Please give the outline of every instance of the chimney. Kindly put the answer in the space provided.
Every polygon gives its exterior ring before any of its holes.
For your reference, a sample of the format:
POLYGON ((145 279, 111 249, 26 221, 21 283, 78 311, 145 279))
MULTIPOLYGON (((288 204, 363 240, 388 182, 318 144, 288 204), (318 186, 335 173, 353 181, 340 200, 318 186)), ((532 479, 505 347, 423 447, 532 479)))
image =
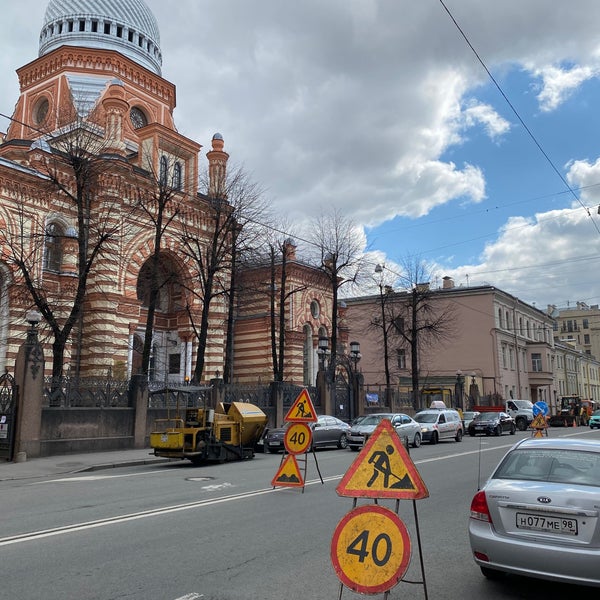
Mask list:
POLYGON ((443 279, 443 283, 442 288, 445 289, 452 289, 455 287, 453 278, 449 276, 444 276, 443 279))

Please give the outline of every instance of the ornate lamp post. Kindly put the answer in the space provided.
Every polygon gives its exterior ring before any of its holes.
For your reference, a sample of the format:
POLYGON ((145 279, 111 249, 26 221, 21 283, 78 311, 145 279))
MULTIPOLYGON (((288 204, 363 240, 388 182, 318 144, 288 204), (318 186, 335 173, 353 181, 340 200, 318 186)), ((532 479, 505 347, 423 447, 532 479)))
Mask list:
POLYGON ((329 339, 325 336, 320 336, 318 340, 318 345, 317 352, 319 359, 319 371, 325 371, 327 358, 330 354, 329 349, 329 339))
POLYGON ((350 350, 349 357, 351 365, 351 378, 352 400, 351 406, 352 408, 350 417, 353 419, 360 414, 359 397, 360 386, 359 383, 359 376, 357 368, 357 365, 361 358, 360 345, 357 341, 350 342, 350 350))

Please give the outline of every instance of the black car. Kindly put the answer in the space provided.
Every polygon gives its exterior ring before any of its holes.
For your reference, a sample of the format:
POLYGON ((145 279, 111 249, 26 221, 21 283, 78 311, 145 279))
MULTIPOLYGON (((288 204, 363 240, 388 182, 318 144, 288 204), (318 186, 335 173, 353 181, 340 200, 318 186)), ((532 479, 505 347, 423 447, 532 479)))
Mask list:
POLYGON ((482 412, 473 419, 469 425, 468 432, 471 437, 479 434, 492 435, 498 436, 505 432, 509 432, 513 436, 516 431, 516 424, 513 418, 505 412, 490 411, 488 412, 482 412))

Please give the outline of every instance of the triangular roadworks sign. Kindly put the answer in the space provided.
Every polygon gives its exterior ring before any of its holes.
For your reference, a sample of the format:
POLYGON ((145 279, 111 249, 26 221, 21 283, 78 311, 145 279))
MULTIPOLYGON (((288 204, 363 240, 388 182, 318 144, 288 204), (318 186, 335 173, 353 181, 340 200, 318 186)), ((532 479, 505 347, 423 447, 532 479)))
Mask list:
POLYGON ((539 413, 534 419, 530 426, 531 428, 536 429, 543 429, 547 428, 547 422, 543 414, 539 413))
POLYGON ((335 490, 340 496, 355 497, 410 499, 421 499, 430 496, 427 489, 399 436, 389 420, 383 419, 349 468, 335 490))
POLYGON ((295 422, 316 422, 317 418, 315 410, 307 390, 304 388, 297 397, 284 419, 284 421, 295 422))
POLYGON ((280 486, 285 487, 304 487, 304 481, 299 469, 299 467, 295 455, 288 454, 282 462, 278 471, 270 484, 274 487, 280 486))

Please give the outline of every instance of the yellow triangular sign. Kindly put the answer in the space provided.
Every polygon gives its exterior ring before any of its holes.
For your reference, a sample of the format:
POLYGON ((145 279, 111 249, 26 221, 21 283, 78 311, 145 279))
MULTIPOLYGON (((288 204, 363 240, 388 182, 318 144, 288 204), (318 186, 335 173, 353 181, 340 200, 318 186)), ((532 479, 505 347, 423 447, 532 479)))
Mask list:
POLYGON ((304 487, 304 481, 299 469, 299 467, 295 455, 288 454, 282 462, 278 471, 271 483, 273 487, 281 486, 292 487, 304 487))
POLYGON ((284 419, 285 421, 294 422, 316 422, 317 418, 315 410, 307 390, 303 389, 297 397, 284 419))
POLYGON ((337 495, 351 497, 391 498, 402 499, 421 499, 430 496, 427 489, 399 436, 389 420, 384 419, 379 424, 336 488, 337 495))
POLYGON ((536 416, 531 424, 531 427, 535 429, 545 429, 547 426, 547 422, 543 414, 542 415, 541 413, 536 416))

